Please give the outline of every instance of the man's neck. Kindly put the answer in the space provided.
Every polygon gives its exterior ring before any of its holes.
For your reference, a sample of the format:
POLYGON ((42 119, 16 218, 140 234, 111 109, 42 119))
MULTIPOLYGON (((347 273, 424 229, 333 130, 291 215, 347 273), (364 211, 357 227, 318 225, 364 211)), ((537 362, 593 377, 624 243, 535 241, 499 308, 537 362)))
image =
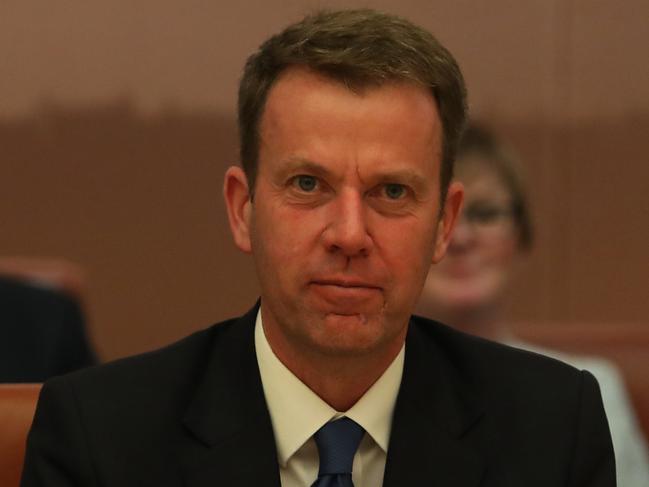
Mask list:
POLYGON ((379 351, 375 350, 365 353, 319 353, 313 350, 307 350, 303 347, 286 343, 281 335, 275 335, 271 329, 264 328, 265 336, 274 354, 294 375, 330 406, 338 411, 343 412, 351 408, 383 374, 388 368, 400 352, 405 340, 406 328, 400 341, 393 341, 394 345, 379 351))
POLYGON ((341 412, 349 410, 384 373, 401 350, 397 349, 393 356, 383 362, 375 363, 354 359, 326 359, 318 364, 311 361, 306 366, 292 367, 290 363, 285 363, 281 356, 277 357, 305 384, 316 394, 333 408, 341 412))

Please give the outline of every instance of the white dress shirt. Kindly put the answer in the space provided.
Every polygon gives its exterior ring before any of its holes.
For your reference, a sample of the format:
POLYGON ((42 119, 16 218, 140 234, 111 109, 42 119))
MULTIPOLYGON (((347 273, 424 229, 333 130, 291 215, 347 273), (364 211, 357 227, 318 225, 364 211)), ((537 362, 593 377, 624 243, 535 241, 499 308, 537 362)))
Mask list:
POLYGON ((256 354, 266 401, 270 415, 277 448, 281 483, 282 487, 310 487, 317 477, 319 465, 319 457, 313 434, 328 421, 344 416, 348 417, 363 427, 366 433, 354 458, 352 479, 355 487, 382 487, 393 412, 402 376, 405 351, 405 345, 389 367, 352 408, 344 412, 337 411, 326 403, 302 382, 276 357, 265 336, 260 312, 258 311, 255 332, 256 354))

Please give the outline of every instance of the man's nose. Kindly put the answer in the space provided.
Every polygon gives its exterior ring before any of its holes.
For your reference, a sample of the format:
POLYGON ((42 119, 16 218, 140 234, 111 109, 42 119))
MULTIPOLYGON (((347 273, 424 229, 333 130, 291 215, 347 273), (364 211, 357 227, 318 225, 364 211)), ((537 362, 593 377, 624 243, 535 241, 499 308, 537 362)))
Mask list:
POLYGON ((367 212, 362 195, 355 191, 350 190, 341 192, 331 203, 327 226, 323 232, 322 236, 324 244, 328 251, 340 253, 348 257, 366 256, 373 245, 373 241, 367 225, 367 212))

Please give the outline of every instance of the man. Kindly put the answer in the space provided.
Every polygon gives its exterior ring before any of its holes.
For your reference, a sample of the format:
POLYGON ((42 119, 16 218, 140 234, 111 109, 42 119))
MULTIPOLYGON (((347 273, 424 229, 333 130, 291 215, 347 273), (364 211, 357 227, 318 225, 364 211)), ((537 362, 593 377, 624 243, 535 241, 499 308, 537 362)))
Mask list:
POLYGON ((248 61, 240 87, 239 109, 242 168, 230 167, 225 176, 224 193, 235 244, 254 258, 261 289, 261 303, 242 318, 225 322, 156 352, 51 381, 44 386, 29 441, 22 486, 318 486, 412 486, 416 485, 491 486, 615 486, 613 453, 597 385, 592 376, 544 358, 462 335, 437 323, 410 317, 430 265, 442 259, 462 201, 462 186, 451 182, 453 153, 465 118, 464 82, 453 58, 430 34, 401 19, 370 11, 348 11, 316 14, 272 37, 248 61))

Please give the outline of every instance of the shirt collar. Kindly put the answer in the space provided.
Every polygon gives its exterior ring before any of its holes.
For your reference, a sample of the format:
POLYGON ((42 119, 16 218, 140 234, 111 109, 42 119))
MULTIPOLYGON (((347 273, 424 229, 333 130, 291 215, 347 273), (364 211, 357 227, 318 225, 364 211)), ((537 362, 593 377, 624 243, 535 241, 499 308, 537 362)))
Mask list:
POLYGON ((284 467, 290 458, 321 426, 332 419, 342 416, 346 416, 360 424, 385 453, 387 451, 393 412, 402 376, 405 351, 405 345, 383 374, 350 410, 343 412, 338 412, 326 403, 303 383, 276 357, 267 340, 263 328, 261 313, 258 311, 255 328, 255 342, 256 354, 266 400, 274 432, 280 465, 284 467))

